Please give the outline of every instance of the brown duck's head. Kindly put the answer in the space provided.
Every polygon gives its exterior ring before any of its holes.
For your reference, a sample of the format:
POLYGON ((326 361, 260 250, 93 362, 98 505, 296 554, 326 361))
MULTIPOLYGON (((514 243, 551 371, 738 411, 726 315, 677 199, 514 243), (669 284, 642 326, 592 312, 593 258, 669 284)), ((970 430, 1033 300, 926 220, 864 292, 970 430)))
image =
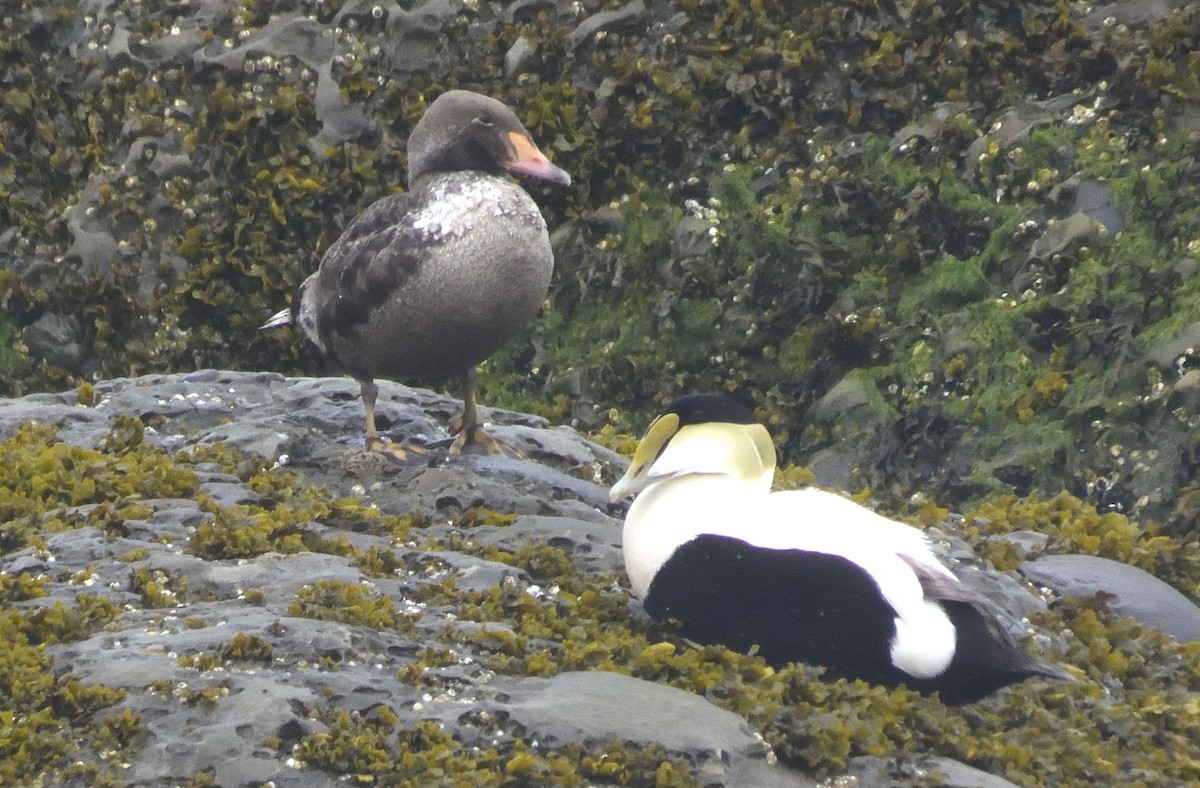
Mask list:
POLYGON ((570 184, 570 175, 552 163, 538 148, 513 111, 501 101, 470 91, 453 90, 442 94, 429 106, 409 137, 408 146, 409 184, 411 188, 421 177, 436 173, 475 170, 496 174, 507 172, 536 178, 565 186, 570 184))

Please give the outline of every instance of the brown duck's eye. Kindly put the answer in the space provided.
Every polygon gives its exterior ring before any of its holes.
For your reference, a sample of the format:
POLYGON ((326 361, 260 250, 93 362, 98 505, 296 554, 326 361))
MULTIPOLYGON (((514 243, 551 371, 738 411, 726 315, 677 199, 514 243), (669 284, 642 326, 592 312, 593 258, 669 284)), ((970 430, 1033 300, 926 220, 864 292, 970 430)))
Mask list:
POLYGON ((475 118, 475 122, 481 125, 490 127, 494 125, 493 117, 489 113, 484 113, 479 115, 475 118))

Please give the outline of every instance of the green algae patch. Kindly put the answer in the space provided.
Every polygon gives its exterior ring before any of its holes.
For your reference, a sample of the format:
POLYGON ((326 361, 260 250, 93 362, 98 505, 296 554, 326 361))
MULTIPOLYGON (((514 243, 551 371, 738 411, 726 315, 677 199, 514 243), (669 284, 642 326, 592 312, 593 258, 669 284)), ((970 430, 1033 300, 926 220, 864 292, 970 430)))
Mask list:
POLYGON ((256 635, 239 632, 232 639, 222 644, 215 652, 204 652, 182 656, 178 660, 178 665, 202 671, 209 671, 232 664, 256 663, 266 665, 271 664, 273 648, 269 642, 256 635))
POLYGON ((84 685, 66 672, 55 673, 46 644, 78 641, 101 629, 121 612, 119 607, 105 599, 81 593, 75 610, 62 605, 0 608, 0 718, 0 783, 17 785, 48 778, 65 781, 76 779, 99 785, 113 785, 120 761, 110 743, 133 741, 142 724, 138 715, 103 715, 103 711, 124 699, 124 691, 99 685, 84 685), (102 754, 94 758, 84 757, 88 752, 102 754))
POLYGON ((64 444, 56 438, 57 428, 34 424, 19 427, 0 447, 0 549, 6 551, 41 546, 40 534, 95 525, 103 530, 119 527, 124 520, 145 517, 147 510, 139 501, 155 497, 192 497, 199 489, 198 479, 190 469, 178 465, 165 454, 128 439, 128 422, 118 419, 102 451, 64 444))
POLYGON ((128 590, 140 596, 142 604, 147 608, 172 608, 186 603, 187 578, 173 577, 162 570, 143 565, 131 571, 128 590))
MULTIPOLYGON (((175 683, 169 680, 155 680, 145 686, 147 692, 174 698, 187 707, 209 709, 214 708, 221 700, 229 694, 229 688, 222 686, 190 687, 186 682, 175 683)), ((189 657, 180 658, 180 665, 184 667, 194 667, 200 670, 210 670, 216 667, 216 662, 207 655, 199 655, 198 659, 193 662, 189 657)))
MULTIPOLYGON (((144 521, 154 513, 145 500, 167 498, 195 499, 212 518, 193 535, 191 549, 211 559, 254 556, 268 551, 291 552, 314 549, 342 555, 357 555, 345 538, 319 538, 305 532, 306 524, 325 521, 349 530, 401 536, 407 533, 408 519, 385 515, 355 500, 330 496, 326 490, 303 484, 298 474, 266 472, 261 463, 222 446, 200 446, 173 457, 145 442, 145 425, 138 418, 115 417, 109 433, 94 450, 61 442, 54 427, 29 423, 0 443, 0 550, 7 554, 24 549, 45 550, 44 534, 89 527, 114 536, 123 534, 126 520, 144 521), (214 464, 242 479, 261 499, 257 505, 223 507, 201 493, 196 465, 214 464)), ((141 716, 129 711, 106 716, 103 710, 123 700, 123 691, 81 684, 66 673, 55 675, 45 645, 78 641, 103 628, 122 612, 118 603, 83 591, 71 603, 37 604, 53 581, 81 587, 94 575, 90 567, 74 576, 53 578, 27 573, 0 576, 0 628, 4 645, 0 661, 0 783, 28 784, 37 779, 98 785, 120 784, 115 771, 139 740, 141 716)), ((136 595, 143 607, 169 609, 187 602, 188 579, 142 564, 144 549, 124 556, 132 565, 126 590, 136 595)), ((217 652, 183 658, 188 666, 206 671, 229 662, 268 663, 271 645, 257 637, 243 634, 223 645, 217 652)), ((211 706, 222 698, 221 688, 181 689, 162 688, 186 704, 211 706)), ((344 613, 331 604, 322 609, 315 599, 306 614, 362 618, 372 600, 340 599, 344 606, 357 606, 357 613, 344 613)), ((386 619, 406 631, 412 624, 405 616, 376 614, 365 621, 376 626, 386 619)))
POLYGON ((8 605, 9 603, 41 598, 48 594, 44 587, 48 579, 44 576, 34 575, 28 572, 22 572, 16 575, 0 574, 0 604, 8 605))
POLYGON ((278 518, 256 507, 241 505, 226 507, 218 506, 208 501, 213 517, 211 521, 197 527, 189 542, 189 551, 198 556, 210 560, 251 558, 270 552, 289 554, 307 551, 303 536, 303 525, 288 518, 278 518))
MULTIPOLYGON (((303 737, 295 748, 295 758, 309 768, 319 769, 352 783, 406 784, 412 782, 467 784, 482 786, 552 785, 573 786, 608 784, 631 786, 699 786, 686 764, 672 758, 656 746, 634 748, 619 742, 587 749, 577 745, 549 748, 530 744, 505 731, 491 747, 468 746, 448 734, 436 721, 424 721, 410 727, 401 726, 398 716, 386 705, 379 705, 366 715, 334 711, 321 720, 329 729, 303 737)), ((479 719, 480 723, 503 727, 503 722, 479 719)))
POLYGON ((1138 567, 1163 580, 1200 603, 1200 544, 1192 540, 1181 541, 1171 537, 1162 526, 1155 523, 1141 524, 1118 512, 1099 512, 1080 499, 1065 492, 1051 498, 1002 496, 985 502, 967 512, 968 529, 983 538, 977 549, 1001 568, 1015 568, 1016 558, 1005 549, 1006 542, 998 537, 1018 530, 1031 530, 1051 537, 1045 551, 1055 553, 1078 553, 1103 557, 1138 567))
POLYGON ((415 619, 411 616, 397 611, 392 597, 375 593, 361 584, 335 580, 321 580, 314 584, 305 586, 297 591, 296 600, 287 608, 288 615, 299 616, 376 629, 412 633, 415 619))
POLYGON ((197 527, 189 541, 188 552, 209 560, 251 558, 270 552, 289 554, 307 551, 357 557, 357 552, 345 536, 318 537, 309 527, 313 522, 335 529, 390 537, 399 540, 406 538, 412 521, 411 517, 386 514, 354 497, 335 497, 324 487, 307 484, 297 472, 266 468, 260 459, 247 457, 220 443, 194 447, 180 453, 177 460, 191 464, 216 463, 226 472, 238 476, 259 499, 254 503, 222 506, 203 494, 196 496, 201 508, 211 514, 211 520, 197 527))

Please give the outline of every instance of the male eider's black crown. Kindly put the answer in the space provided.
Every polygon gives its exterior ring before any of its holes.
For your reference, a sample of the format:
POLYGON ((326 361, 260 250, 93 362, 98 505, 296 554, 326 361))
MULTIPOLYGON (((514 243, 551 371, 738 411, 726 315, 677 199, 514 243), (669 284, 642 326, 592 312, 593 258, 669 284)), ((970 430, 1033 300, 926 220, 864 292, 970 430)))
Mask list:
POLYGON ((695 424, 712 423, 756 424, 755 416, 748 408, 727 396, 708 394, 695 394, 678 398, 667 407, 666 412, 676 414, 679 418, 679 427, 695 424))

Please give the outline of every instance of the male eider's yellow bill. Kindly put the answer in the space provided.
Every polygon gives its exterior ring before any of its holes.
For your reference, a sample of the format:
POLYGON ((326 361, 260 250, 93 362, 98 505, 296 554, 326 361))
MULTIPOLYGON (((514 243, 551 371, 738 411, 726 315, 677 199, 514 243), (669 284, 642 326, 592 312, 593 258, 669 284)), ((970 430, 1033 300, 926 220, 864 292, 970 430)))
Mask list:
POLYGON ((610 501, 615 502, 623 498, 638 493, 659 478, 650 474, 651 467, 667 443, 678 432, 680 421, 678 414, 668 413, 657 418, 652 422, 645 435, 638 444, 626 473, 610 490, 610 501))

